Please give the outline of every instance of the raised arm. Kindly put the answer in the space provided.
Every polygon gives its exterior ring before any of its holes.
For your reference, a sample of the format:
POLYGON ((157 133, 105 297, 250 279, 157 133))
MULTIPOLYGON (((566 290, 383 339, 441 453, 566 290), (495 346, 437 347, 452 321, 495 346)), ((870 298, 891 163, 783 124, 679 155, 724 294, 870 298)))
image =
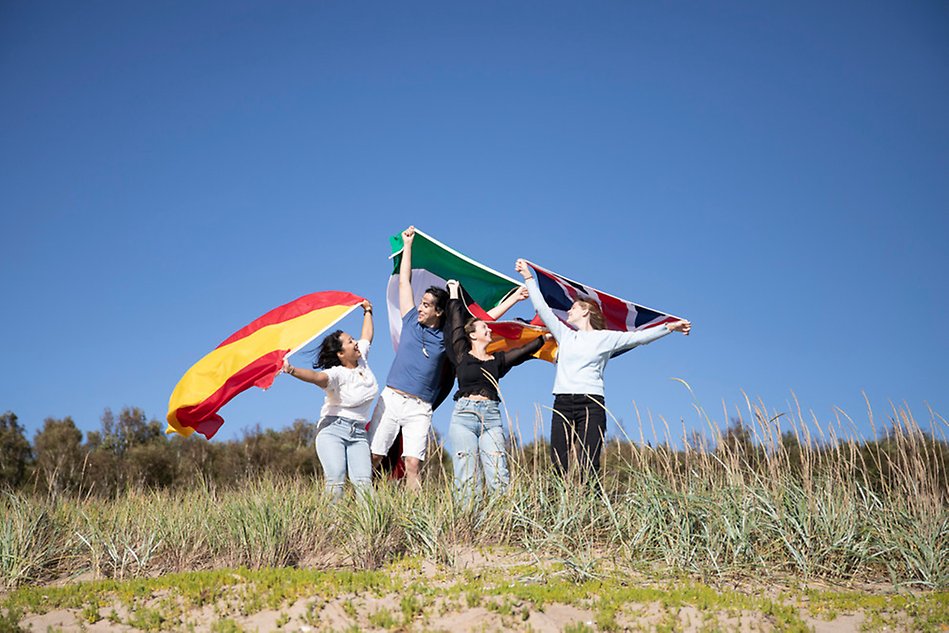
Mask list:
POLYGON ((518 258, 515 268, 524 278, 533 306, 555 339, 559 342, 562 336, 569 332, 569 328, 557 318, 546 303, 525 260, 518 258))
POLYGON ((458 282, 454 280, 449 280, 447 286, 449 297, 447 312, 446 332, 448 336, 448 356, 453 365, 457 366, 468 350, 467 337, 464 331, 464 313, 463 302, 460 296, 460 290, 458 282))
POLYGON ((497 320, 506 312, 517 303, 528 298, 529 295, 526 287, 524 286, 512 292, 499 304, 486 312, 492 319, 497 320))
POLYGON ((372 342, 374 334, 374 329, 372 317, 372 303, 365 299, 360 306, 364 309, 364 316, 361 334, 360 338, 367 341, 372 342))
POLYGON ((415 234, 415 226, 410 226, 402 233, 403 241, 403 248, 400 266, 399 283, 399 292, 400 312, 403 317, 415 307, 414 298, 411 285, 411 280, 412 268, 411 263, 412 245, 415 234))
POLYGON ((329 375, 324 372, 303 368, 299 368, 291 366, 286 358, 284 361, 282 371, 302 381, 314 384, 326 390, 329 383, 329 375))

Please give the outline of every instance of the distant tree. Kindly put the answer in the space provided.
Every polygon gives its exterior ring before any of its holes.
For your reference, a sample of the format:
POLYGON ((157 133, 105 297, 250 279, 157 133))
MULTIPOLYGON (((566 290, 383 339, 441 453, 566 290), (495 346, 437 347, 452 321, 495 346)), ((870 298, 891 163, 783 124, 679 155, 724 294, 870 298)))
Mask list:
POLYGON ((34 445, 36 453, 36 465, 38 474, 46 484, 50 493, 57 494, 78 489, 80 484, 85 453, 82 447, 82 434, 70 416, 62 419, 47 418, 42 429, 38 431, 34 439, 34 445))
POLYGON ((754 447, 751 430, 740 418, 733 418, 723 434, 720 443, 720 447, 732 454, 747 456, 752 454, 754 447))
POLYGON ((25 436, 23 427, 19 424, 17 416, 11 411, 0 414, 0 486, 7 486, 14 487, 19 485, 25 480, 32 455, 30 445, 25 436))

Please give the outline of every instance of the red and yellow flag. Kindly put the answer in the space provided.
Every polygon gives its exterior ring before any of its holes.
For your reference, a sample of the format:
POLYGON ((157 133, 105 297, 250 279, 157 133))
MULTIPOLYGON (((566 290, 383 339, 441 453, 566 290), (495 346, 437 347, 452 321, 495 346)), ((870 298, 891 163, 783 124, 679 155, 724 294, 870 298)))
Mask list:
POLYGON ((236 395, 253 386, 267 389, 281 370, 284 358, 300 349, 331 327, 360 304, 364 298, 347 292, 326 291, 306 295, 270 311, 234 333, 190 368, 179 381, 170 397, 167 418, 168 424, 167 433, 176 432, 186 436, 197 431, 210 440, 224 422, 218 411, 236 395))
MULTIPOLYGON (((497 351, 505 351, 523 346, 547 333, 548 329, 541 323, 527 322, 515 320, 513 321, 489 321, 487 324, 492 334, 492 339, 487 348, 487 353, 493 353, 497 351)), ((544 343, 543 347, 532 355, 535 357, 553 363, 555 362, 558 348, 556 341, 552 339, 544 343)))

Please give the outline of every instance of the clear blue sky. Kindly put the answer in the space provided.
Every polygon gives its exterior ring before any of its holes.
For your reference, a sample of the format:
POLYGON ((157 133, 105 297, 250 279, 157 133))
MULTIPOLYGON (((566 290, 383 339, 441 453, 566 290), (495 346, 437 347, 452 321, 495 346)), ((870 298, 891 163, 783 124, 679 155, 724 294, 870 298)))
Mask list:
MULTIPOLYGON (((163 420, 170 391, 187 368, 236 329, 274 306, 309 292, 338 288, 367 296, 382 308, 389 269, 387 237, 410 223, 508 275, 519 255, 601 289, 693 320, 694 335, 666 339, 612 361, 607 372, 607 403, 634 430, 633 402, 676 427, 703 428, 680 377, 692 384, 697 402, 723 423, 722 405, 744 408, 743 392, 777 412, 789 411, 792 394, 823 423, 841 406, 867 432, 863 390, 883 418, 891 401, 906 404, 928 426, 927 404, 949 416, 949 336, 946 332, 949 208, 949 5, 943 2, 544 2, 5 2, 0 5, 0 293, 0 410, 13 410, 32 436, 45 417, 72 416, 84 431, 97 428, 103 408, 131 405, 163 420)), ((226 406, 221 438, 235 437, 254 424, 276 428, 319 414, 321 391, 282 376, 268 393, 253 389, 226 406)), ((554 368, 537 360, 516 370, 502 383, 511 413, 531 436, 536 402, 549 407, 554 368)), ((372 366, 382 381, 393 357, 381 309, 372 366)), ((436 412, 436 429, 446 430, 451 408, 436 412)), ((354 315, 341 325, 355 333, 360 321, 354 315)))

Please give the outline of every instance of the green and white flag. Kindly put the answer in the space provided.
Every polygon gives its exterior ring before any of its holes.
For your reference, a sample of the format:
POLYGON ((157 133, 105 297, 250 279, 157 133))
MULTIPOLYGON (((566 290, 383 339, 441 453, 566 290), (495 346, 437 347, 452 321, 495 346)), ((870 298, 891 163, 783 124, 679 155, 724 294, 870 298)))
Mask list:
MULTIPOLYGON (((447 280, 454 279, 459 281, 468 295, 485 311, 494 308, 521 285, 513 279, 481 264, 443 244, 430 236, 416 229, 412 251, 412 286, 415 304, 419 303, 426 289, 433 285, 445 289, 447 280)), ((402 232, 390 238, 394 266, 387 288, 387 304, 390 332, 394 347, 398 346, 402 323, 398 289, 399 275, 403 246, 402 232)))

